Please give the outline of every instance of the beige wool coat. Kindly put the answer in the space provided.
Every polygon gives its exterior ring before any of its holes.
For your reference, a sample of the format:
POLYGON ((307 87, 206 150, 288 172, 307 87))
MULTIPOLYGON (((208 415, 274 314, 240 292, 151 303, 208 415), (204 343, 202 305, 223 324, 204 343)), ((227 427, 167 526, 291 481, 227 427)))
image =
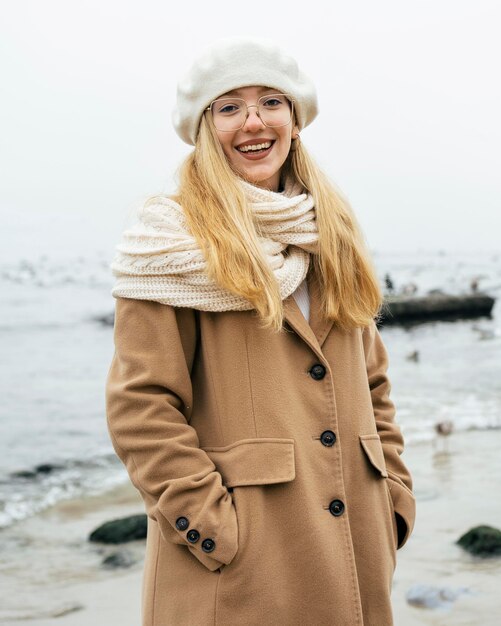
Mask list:
POLYGON ((205 312, 147 301, 117 298, 114 331, 115 351, 106 382, 107 423, 113 445, 144 501, 148 525, 142 596, 144 626, 392 626, 390 595, 397 550, 405 544, 414 526, 415 510, 411 476, 401 457, 404 443, 395 415, 387 373, 387 353, 375 324, 345 332, 319 316, 319 288, 313 271, 308 274, 311 318, 308 324, 291 294, 284 302, 285 319, 283 333, 259 330, 256 311, 205 312))

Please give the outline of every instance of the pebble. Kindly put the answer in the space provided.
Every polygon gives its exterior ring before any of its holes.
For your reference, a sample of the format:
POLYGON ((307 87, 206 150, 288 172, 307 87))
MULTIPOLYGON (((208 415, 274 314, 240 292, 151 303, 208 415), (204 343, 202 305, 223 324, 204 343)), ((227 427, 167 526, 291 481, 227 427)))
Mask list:
POLYGON ((431 585, 415 584, 406 592, 406 599, 409 604, 416 607, 429 609, 444 608, 450 608, 458 597, 462 594, 469 593, 469 589, 464 587, 456 588, 429 586, 431 585))

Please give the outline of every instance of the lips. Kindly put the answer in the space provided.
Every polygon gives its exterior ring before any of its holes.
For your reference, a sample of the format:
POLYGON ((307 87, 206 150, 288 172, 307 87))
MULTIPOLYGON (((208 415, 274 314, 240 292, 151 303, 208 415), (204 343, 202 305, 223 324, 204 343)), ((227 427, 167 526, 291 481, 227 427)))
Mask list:
POLYGON ((234 148, 240 152, 246 154, 259 152, 259 150, 253 150, 250 146, 263 146, 265 145, 269 147, 265 148, 261 148, 262 151, 266 150, 272 147, 276 140, 268 139, 253 139, 255 140, 250 140, 242 143, 234 148), (246 150, 240 150, 243 148, 249 148, 246 150), (269 143, 272 146, 268 146, 269 143))
POLYGON ((235 150, 245 159, 252 161, 265 158, 271 151, 275 142, 275 139, 255 139, 250 141, 246 141, 238 146, 235 146, 235 150), (248 146, 255 146, 257 149, 252 148, 248 146))

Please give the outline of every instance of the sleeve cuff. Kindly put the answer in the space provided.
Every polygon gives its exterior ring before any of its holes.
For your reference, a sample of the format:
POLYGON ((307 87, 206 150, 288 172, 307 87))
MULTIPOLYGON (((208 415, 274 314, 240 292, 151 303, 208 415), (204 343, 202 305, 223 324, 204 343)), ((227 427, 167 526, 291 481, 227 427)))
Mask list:
POLYGON ((198 533, 195 523, 192 528, 199 534, 199 538, 196 542, 192 543, 187 538, 190 531, 181 533, 189 550, 205 567, 211 571, 215 571, 223 565, 228 565, 234 558, 238 550, 238 524, 235 507, 232 505, 230 511, 231 513, 228 522, 216 528, 204 528, 198 533), (204 543, 207 539, 211 540, 214 547, 209 551, 202 549, 208 545, 204 543))

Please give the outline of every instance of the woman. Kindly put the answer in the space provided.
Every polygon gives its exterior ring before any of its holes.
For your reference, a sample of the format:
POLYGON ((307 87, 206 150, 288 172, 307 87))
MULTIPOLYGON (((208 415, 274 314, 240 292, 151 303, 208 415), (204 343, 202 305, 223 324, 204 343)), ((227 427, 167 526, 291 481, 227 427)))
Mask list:
POLYGON ((195 147, 183 165, 176 198, 155 197, 146 202, 135 225, 125 232, 112 267, 116 277, 115 352, 107 380, 107 417, 113 445, 146 505, 148 530, 143 590, 143 626, 338 625, 388 626, 393 624, 390 597, 397 550, 405 544, 414 526, 415 505, 410 474, 402 461, 403 437, 396 422, 387 374, 387 354, 375 323, 382 301, 378 281, 352 210, 300 144, 299 132, 318 115, 315 87, 287 54, 265 41, 230 38, 219 42, 198 59, 179 85, 173 125, 182 139, 195 147))

